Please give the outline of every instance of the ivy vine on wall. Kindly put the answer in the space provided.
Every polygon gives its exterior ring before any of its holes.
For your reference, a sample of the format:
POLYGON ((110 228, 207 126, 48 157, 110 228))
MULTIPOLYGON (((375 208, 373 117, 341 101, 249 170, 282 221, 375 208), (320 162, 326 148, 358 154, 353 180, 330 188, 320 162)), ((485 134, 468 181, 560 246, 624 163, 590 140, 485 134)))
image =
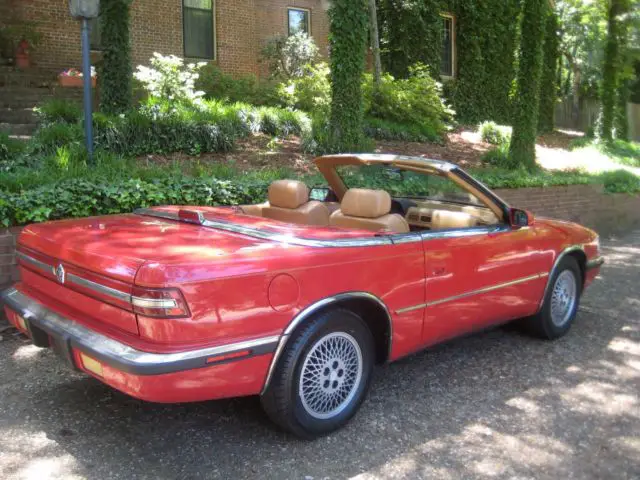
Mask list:
POLYGON ((548 16, 546 20, 545 31, 543 61, 543 68, 540 85, 540 96, 538 120, 538 133, 544 133, 553 131, 554 127, 554 117, 555 107, 558 95, 557 72, 559 57, 559 44, 560 40, 558 30, 558 21, 555 12, 549 9, 548 16))
POLYGON ((99 72, 101 109, 107 113, 121 113, 130 108, 132 99, 132 86, 131 82, 132 74, 130 36, 130 6, 133 0, 101 0, 101 37, 103 48, 102 64, 99 72))
POLYGON ((330 57, 332 101, 331 105, 330 126, 331 148, 337 151, 357 151, 364 142, 363 125, 362 81, 365 64, 365 53, 368 37, 368 4, 366 0, 334 0, 329 10, 330 32, 329 39, 331 51, 330 57))

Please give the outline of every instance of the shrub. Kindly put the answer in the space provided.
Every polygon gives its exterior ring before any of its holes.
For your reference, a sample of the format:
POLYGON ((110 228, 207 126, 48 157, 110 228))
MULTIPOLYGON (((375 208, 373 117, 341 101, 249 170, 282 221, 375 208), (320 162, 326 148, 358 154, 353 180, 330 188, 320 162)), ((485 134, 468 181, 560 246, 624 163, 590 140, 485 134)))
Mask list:
POLYGON ((601 175, 605 191, 609 193, 624 193, 635 194, 640 193, 640 177, 626 170, 620 170, 605 172, 601 175))
POLYGON ((499 145, 508 144, 510 141, 512 128, 509 126, 497 125, 494 121, 485 121, 479 125, 478 132, 481 136, 482 141, 494 145, 499 145))
POLYGON ((304 68, 304 75, 289 80, 278 85, 277 93, 281 103, 290 107, 309 112, 316 111, 329 112, 331 97, 330 72, 329 67, 326 63, 322 62, 315 65, 308 64, 304 68))
POLYGON ((41 104, 34 109, 40 123, 53 123, 57 122, 72 123, 78 123, 82 115, 82 111, 81 106, 77 103, 72 101, 61 99, 52 99, 41 104))
POLYGON ((414 142, 437 142, 441 141, 440 135, 425 125, 413 125, 401 124, 385 120, 374 118, 366 118, 364 130, 366 136, 379 140, 394 140, 414 142))
MULTIPOLYGON (((519 170, 521 164, 513 161, 509 154, 509 142, 504 142, 489 150, 482 155, 481 160, 485 163, 495 167, 501 168, 507 170, 519 170)), ((521 173, 522 175, 526 175, 526 173, 521 173)))
POLYGON ((258 80, 256 76, 252 75, 246 75, 236 78, 223 72, 217 65, 211 64, 207 64, 199 70, 199 76, 195 83, 195 87, 199 90, 203 91, 206 98, 224 100, 231 103, 240 102, 245 102, 257 105, 269 105, 273 104, 277 101, 274 84, 258 80))
POLYGON ((309 118, 302 112, 273 107, 260 107, 253 110, 249 111, 247 119, 251 131, 255 133, 263 133, 273 136, 286 137, 290 135, 295 135, 299 136, 311 130, 311 124, 309 118))
POLYGON ((24 143, 18 140, 10 138, 9 135, 3 132, 0 132, 0 162, 6 162, 10 161, 14 159, 20 154, 24 151, 24 143))
POLYGON ((379 89, 374 98, 372 76, 367 74, 364 86, 365 100, 365 110, 368 116, 401 124, 417 126, 425 131, 431 132, 435 136, 441 136, 446 129, 446 123, 452 119, 453 112, 446 105, 441 97, 441 85, 431 78, 425 66, 418 64, 410 68, 410 76, 406 79, 395 79, 389 75, 384 75, 379 89))
POLYGON ((164 56, 156 52, 150 60, 151 67, 139 65, 134 76, 143 86, 152 98, 167 100, 175 102, 193 102, 203 96, 204 92, 195 90, 195 83, 198 78, 198 70, 207 63, 185 64, 183 59, 174 55, 164 56))
POLYGON ((32 140, 32 149, 34 153, 53 154, 60 147, 72 144, 81 143, 83 139, 83 132, 82 128, 78 123, 74 124, 58 122, 41 125, 36 132, 32 140))
MULTIPOLYGON (((309 130, 303 133, 301 145, 304 152, 315 155, 321 155, 339 153, 344 153, 344 148, 342 142, 338 140, 333 136, 327 115, 321 112, 317 112, 311 116, 311 125, 309 130)), ((358 143, 351 145, 350 152, 357 153, 370 152, 374 150, 374 145, 372 140, 362 135, 358 143)))
POLYGON ((318 55, 318 48, 312 38, 302 31, 298 33, 287 37, 279 36, 272 39, 262 48, 262 58, 267 64, 272 77, 286 80, 292 78, 297 78, 303 76, 305 66, 315 61, 318 55))

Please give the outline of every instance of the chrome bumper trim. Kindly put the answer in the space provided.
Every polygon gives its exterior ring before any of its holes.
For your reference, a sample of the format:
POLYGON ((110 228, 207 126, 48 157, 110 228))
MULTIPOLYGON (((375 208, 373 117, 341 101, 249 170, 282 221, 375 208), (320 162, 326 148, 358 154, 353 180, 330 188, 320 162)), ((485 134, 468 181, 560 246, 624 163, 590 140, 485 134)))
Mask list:
POLYGON ((269 336, 236 343, 181 352, 161 354, 141 351, 94 331, 48 309, 38 302, 13 287, 0 293, 0 300, 30 323, 68 346, 82 351, 95 358, 119 370, 136 375, 154 375, 177 372, 216 364, 214 357, 240 351, 250 350, 250 354, 228 361, 238 361, 252 356, 265 354, 274 352, 281 336, 269 336), (207 359, 214 360, 207 364, 207 359))
POLYGON ((599 257, 594 258, 586 262, 586 269, 587 271, 595 268, 601 267, 605 262, 605 260, 603 256, 599 256, 599 257))

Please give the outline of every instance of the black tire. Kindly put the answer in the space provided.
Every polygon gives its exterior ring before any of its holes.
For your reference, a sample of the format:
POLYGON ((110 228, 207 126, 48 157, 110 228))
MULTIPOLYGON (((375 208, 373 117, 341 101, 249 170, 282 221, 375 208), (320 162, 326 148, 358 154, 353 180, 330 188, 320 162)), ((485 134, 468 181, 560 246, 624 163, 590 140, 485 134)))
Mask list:
POLYGON ((549 283, 549 287, 545 294, 544 302, 541 309, 536 315, 523 319, 522 324, 529 333, 539 338, 553 340, 561 337, 567 333, 571 327, 575 319, 578 309, 583 286, 581 270, 576 259, 570 256, 565 256, 560 262, 557 269, 553 273, 549 283), (552 300, 555 286, 560 276, 563 272, 567 272, 574 277, 575 283, 575 301, 568 312, 566 320, 559 324, 553 320, 552 313, 552 300))
MULTIPOLYGON (((344 426, 357 412, 367 393, 375 360, 374 339, 369 329, 359 316, 352 312, 344 309, 334 309, 320 314, 294 332, 287 344, 276 366, 269 385, 261 399, 263 408, 270 418, 283 429, 305 439, 312 439, 334 431, 344 426), (300 378, 306 359, 313 356, 312 351, 322 340, 326 341, 328 335, 345 340, 350 352, 357 352, 350 340, 355 340, 361 354, 361 374, 358 381, 353 380, 353 385, 338 412, 333 417, 320 419, 309 413, 308 401, 306 406, 300 394, 300 378)), ((329 367, 317 370, 326 372, 330 367, 336 369, 332 362, 329 367)), ((344 375, 338 369, 330 375, 344 375)))

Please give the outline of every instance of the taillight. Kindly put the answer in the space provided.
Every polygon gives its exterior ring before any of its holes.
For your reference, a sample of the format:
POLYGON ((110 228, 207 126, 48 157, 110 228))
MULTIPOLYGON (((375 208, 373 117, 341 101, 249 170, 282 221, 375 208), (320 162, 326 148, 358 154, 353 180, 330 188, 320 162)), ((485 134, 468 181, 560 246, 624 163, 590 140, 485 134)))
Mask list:
POLYGON ((173 318, 178 318, 189 317, 190 313, 186 302, 180 290, 175 288, 159 289, 151 289, 134 286, 132 292, 131 302, 134 313, 150 317, 173 318))

